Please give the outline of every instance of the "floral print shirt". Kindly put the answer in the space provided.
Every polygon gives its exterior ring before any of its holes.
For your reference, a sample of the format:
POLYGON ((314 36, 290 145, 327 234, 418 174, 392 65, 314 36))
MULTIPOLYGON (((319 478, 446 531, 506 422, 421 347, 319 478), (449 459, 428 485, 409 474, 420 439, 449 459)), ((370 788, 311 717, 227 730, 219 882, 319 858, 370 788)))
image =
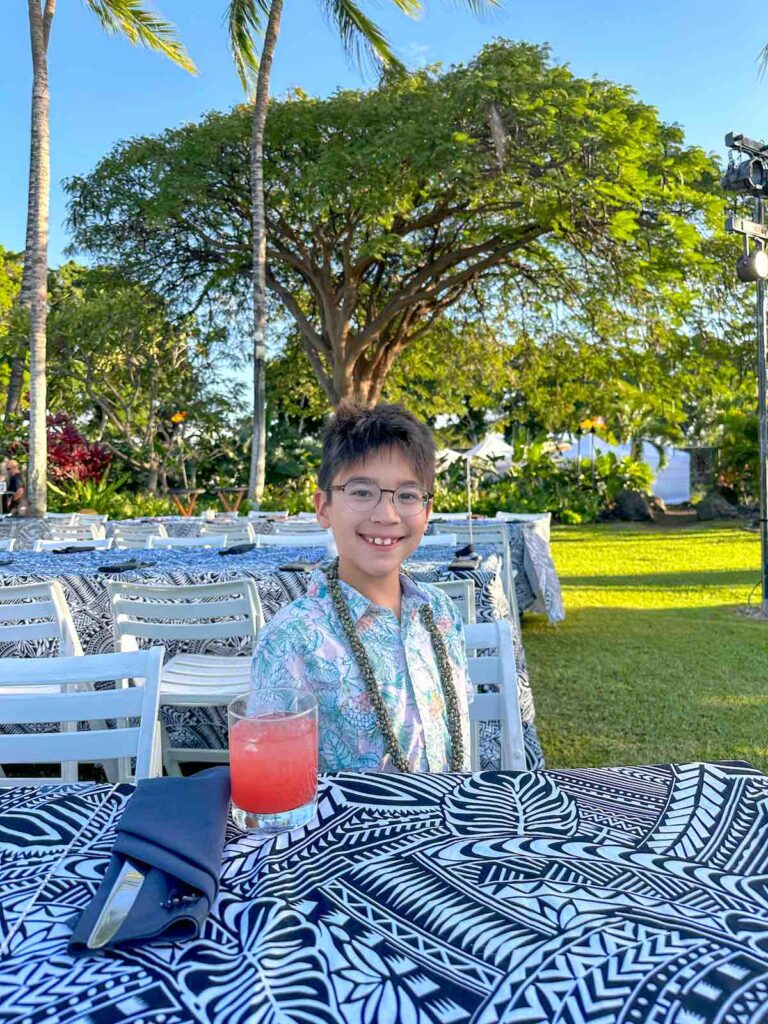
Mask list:
MULTIPOLYGON (((402 605, 400 622, 392 610, 377 606, 344 582, 339 581, 354 623, 364 644, 401 747, 412 771, 449 771, 450 741, 441 683, 429 633, 421 621, 419 610, 424 603, 431 605, 437 626, 445 640, 462 715, 465 761, 464 769, 469 771, 469 703, 472 697, 460 614, 449 597, 431 584, 419 583, 402 574, 402 605)), ((365 690, 363 680, 331 601, 324 572, 314 571, 306 594, 282 609, 262 628, 257 640, 252 663, 252 686, 303 687, 313 692, 319 702, 319 770, 326 772, 346 770, 394 770, 365 690)))

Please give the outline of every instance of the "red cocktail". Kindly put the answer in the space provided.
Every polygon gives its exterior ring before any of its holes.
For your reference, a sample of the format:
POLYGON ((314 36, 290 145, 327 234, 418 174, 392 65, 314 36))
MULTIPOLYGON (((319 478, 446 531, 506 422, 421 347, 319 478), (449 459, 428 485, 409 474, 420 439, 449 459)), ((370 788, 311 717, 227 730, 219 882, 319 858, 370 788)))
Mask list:
POLYGON ((267 832, 283 831, 303 824, 314 815, 317 778, 318 755, 317 702, 312 694, 302 690, 263 688, 237 699, 229 705, 229 739, 233 816, 239 827, 267 832))

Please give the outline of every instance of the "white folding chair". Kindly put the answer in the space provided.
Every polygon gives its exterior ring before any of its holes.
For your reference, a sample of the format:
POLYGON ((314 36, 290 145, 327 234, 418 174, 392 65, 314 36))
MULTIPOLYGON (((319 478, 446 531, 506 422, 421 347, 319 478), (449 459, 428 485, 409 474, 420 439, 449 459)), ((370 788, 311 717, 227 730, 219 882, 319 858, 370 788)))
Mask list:
POLYGON ((516 664, 511 623, 507 619, 494 622, 464 626, 469 677, 475 689, 474 697, 469 706, 471 740, 470 751, 470 764, 473 771, 480 770, 480 753, 479 749, 480 723, 498 720, 501 728, 501 770, 526 770, 522 723, 519 701, 516 664), (476 688, 481 685, 494 686, 494 691, 479 693, 476 688), (496 654, 488 655, 487 650, 495 650, 496 654), (484 652, 473 656, 477 651, 484 652))
POLYGON ((287 548, 298 547, 325 547, 328 551, 335 552, 335 542, 330 531, 320 531, 315 533, 296 533, 288 535, 264 534, 257 534, 256 542, 259 547, 283 547, 287 548))
POLYGON ((200 536, 211 536, 222 535, 226 536, 228 545, 247 543, 254 543, 256 534, 251 524, 245 521, 239 523, 230 521, 221 522, 215 521, 203 524, 200 529, 200 536))
POLYGON ((290 515, 288 511, 253 510, 252 510, 247 513, 247 518, 255 519, 278 518, 286 518, 290 515))
POLYGON ((15 546, 16 538, 12 537, 5 537, 0 539, 0 551, 5 551, 9 552, 13 551, 15 546))
POLYGON ((462 620, 465 624, 474 624, 476 620, 476 606, 474 582, 470 579, 454 579, 445 581, 439 581, 431 584, 449 595, 457 606, 461 614, 462 620))
MULTIPOLYGON (((135 649, 139 639, 194 642, 245 637, 253 643, 264 620, 255 583, 250 578, 210 584, 183 586, 160 586, 107 581, 114 617, 116 639, 121 650, 135 649)), ((160 705, 221 706, 249 688, 251 657, 183 653, 170 658, 162 669, 160 705)), ((169 774, 180 775, 179 761, 227 761, 228 751, 172 747, 165 727, 161 720, 164 765, 169 774)))
POLYGON ((108 514, 103 514, 79 512, 75 514, 75 523, 89 525, 104 526, 107 522, 109 518, 108 514))
POLYGON ((519 617, 515 586, 515 572, 513 568, 507 528, 502 522, 490 520, 486 521, 473 522, 472 528, 457 522, 442 525, 437 522, 434 526, 434 535, 454 536, 456 545, 465 545, 471 543, 482 545, 491 545, 498 548, 502 560, 501 575, 503 588, 512 613, 519 617))
POLYGON ((58 524, 69 524, 74 525, 75 521, 75 513, 66 513, 46 512, 42 515, 44 519, 56 522, 58 524))
POLYGON ((100 550, 110 550, 113 545, 113 538, 72 539, 68 538, 52 539, 47 539, 39 538, 34 541, 33 552, 41 552, 50 551, 64 547, 100 550))
POLYGON ((455 533, 446 533, 425 534, 420 542, 419 547, 423 547, 438 546, 455 548, 457 545, 457 537, 455 533))
POLYGON ((226 534, 217 534, 205 536, 170 537, 161 537, 155 534, 148 537, 146 547, 152 549, 175 549, 196 548, 219 549, 227 546, 228 539, 226 534))
POLYGON ((146 548, 149 536, 168 537, 165 527, 161 524, 146 523, 126 524, 114 524, 112 530, 113 548, 121 550, 135 548, 146 548))
MULTIPOLYGON (((115 728, 93 728, 87 731, 0 735, 0 761, 9 764, 62 763, 60 778, 4 778, 3 785, 42 785, 71 780, 66 777, 66 764, 117 758, 127 765, 127 758, 136 757, 135 780, 161 775, 158 723, 159 682, 164 651, 162 646, 139 652, 73 657, 25 659, 0 659, 0 725, 95 722, 105 725, 107 719, 115 719, 115 728), (93 683, 116 680, 115 689, 94 689, 93 683), (129 725, 128 719, 140 718, 139 726, 129 725), (130 678, 138 685, 125 686, 123 681, 130 678)), ((128 781, 126 772, 119 781, 128 781)))
POLYGON ((468 522, 468 514, 465 512, 441 512, 433 511, 429 521, 434 522, 440 520, 447 522, 468 522))
POLYGON ((46 537, 51 540, 63 542, 72 542, 83 540, 103 539, 106 535, 104 527, 100 524, 78 523, 69 524, 57 522, 48 526, 46 537))
POLYGON ((329 532, 315 520, 306 519, 307 520, 279 522, 274 523, 274 530, 275 534, 282 534, 289 535, 299 533, 324 533, 329 532))

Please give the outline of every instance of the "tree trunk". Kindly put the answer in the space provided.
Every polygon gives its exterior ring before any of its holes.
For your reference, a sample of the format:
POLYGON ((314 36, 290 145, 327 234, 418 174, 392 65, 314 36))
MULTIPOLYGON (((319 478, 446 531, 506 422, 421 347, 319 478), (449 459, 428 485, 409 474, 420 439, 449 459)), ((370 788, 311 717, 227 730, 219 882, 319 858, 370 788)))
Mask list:
POLYGON ((251 189, 252 211, 253 275, 252 279, 254 326, 254 406, 248 498, 257 509, 263 496, 265 477, 266 423, 266 389, 265 385, 266 365, 265 351, 266 319, 266 228, 263 165, 264 137, 268 106, 271 69, 280 28, 283 0, 272 0, 260 60, 253 114, 251 149, 251 189))
MULTIPOLYGON (((19 411, 25 365, 24 355, 20 354, 13 357, 11 366, 4 418, 6 425, 11 417, 19 411)), ((23 284, 19 299, 19 305, 24 305, 23 284)))
POLYGON ((30 515, 42 515, 46 509, 47 493, 46 373, 46 338, 50 161, 49 91, 47 64, 47 46, 56 0, 46 0, 43 11, 40 0, 28 0, 33 70, 27 240, 24 273, 28 273, 30 320, 30 392, 29 457, 27 489, 30 515))

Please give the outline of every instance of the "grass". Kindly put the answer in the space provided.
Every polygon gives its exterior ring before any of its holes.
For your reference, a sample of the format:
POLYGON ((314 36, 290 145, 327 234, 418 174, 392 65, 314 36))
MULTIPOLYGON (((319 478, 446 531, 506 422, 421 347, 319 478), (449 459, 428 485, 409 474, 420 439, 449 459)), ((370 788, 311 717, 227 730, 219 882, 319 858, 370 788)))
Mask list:
POLYGON ((749 599, 759 604, 760 538, 735 526, 693 524, 675 528, 628 524, 557 528, 553 533, 553 552, 564 593, 566 621, 554 627, 542 616, 525 616, 524 641, 537 711, 537 726, 549 768, 741 758, 768 771, 768 624, 744 614, 749 599))

